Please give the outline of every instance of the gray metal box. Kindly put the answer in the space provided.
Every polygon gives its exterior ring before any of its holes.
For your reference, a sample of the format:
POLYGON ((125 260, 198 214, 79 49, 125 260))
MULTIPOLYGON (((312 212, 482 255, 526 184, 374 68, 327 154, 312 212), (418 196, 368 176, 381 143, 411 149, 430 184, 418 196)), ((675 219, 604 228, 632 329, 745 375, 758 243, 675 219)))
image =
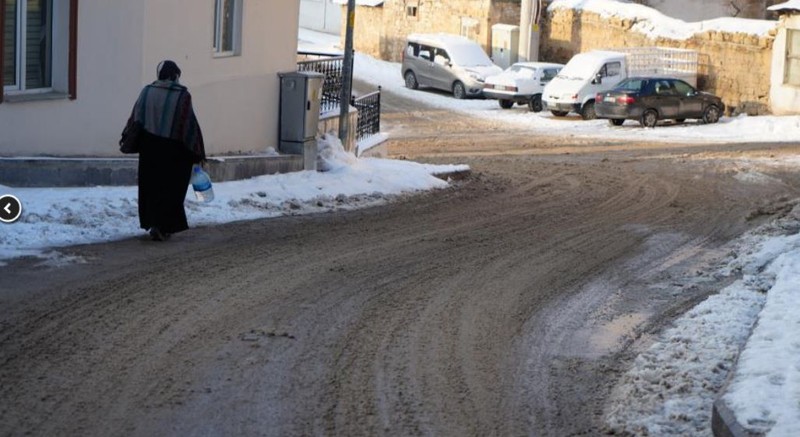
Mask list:
POLYGON ((302 144, 308 140, 316 137, 318 127, 322 86, 324 75, 316 72, 292 72, 279 74, 281 86, 280 99, 280 143, 282 148, 284 143, 299 143, 300 152, 284 150, 280 150, 285 153, 302 153, 302 144))

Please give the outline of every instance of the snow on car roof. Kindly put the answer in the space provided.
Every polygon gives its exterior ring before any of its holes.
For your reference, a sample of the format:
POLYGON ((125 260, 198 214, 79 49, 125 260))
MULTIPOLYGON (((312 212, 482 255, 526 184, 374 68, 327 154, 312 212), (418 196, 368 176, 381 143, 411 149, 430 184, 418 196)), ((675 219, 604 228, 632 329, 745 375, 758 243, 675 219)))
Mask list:
POLYGON ((560 72, 559 76, 575 78, 583 80, 589 77, 595 73, 596 69, 600 63, 612 59, 621 59, 625 57, 624 53, 612 51, 597 50, 595 51, 584 52, 575 55, 560 72))
POLYGON ((443 33, 419 34, 414 33, 407 36, 408 41, 445 48, 455 63, 462 66, 490 66, 494 64, 478 43, 468 38, 459 35, 443 33))
POLYGON ((564 64, 545 62, 529 61, 524 62, 517 62, 512 65, 517 65, 532 68, 560 68, 564 66, 564 64))

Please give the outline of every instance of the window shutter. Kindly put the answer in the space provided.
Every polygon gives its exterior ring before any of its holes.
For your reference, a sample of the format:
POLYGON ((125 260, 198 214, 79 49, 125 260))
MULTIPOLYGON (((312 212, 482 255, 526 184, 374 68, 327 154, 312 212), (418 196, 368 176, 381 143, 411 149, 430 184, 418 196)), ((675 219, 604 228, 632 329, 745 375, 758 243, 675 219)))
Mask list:
POLYGON ((5 31, 5 3, 0 6, 0 103, 3 103, 4 93, 3 89, 4 79, 4 51, 5 43, 4 39, 5 31))

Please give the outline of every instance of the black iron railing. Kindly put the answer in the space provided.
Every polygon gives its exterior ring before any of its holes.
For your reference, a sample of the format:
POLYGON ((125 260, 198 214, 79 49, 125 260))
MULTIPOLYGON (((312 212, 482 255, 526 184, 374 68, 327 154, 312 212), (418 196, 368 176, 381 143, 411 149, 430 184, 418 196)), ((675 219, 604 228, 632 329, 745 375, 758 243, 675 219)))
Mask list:
MULTIPOLYGON (((298 52, 298 57, 304 59, 298 62, 298 71, 312 71, 324 74, 325 78, 323 82, 320 112, 323 113, 339 109, 340 96, 343 86, 343 79, 342 70, 344 62, 344 56, 312 52, 298 52)), ((380 116, 381 106, 380 101, 381 87, 376 91, 358 98, 352 97, 350 104, 358 110, 358 122, 356 130, 356 137, 357 141, 380 132, 380 116)))
POLYGON ((333 110, 339 107, 339 101, 343 84, 343 79, 342 70, 344 62, 344 56, 310 52, 298 52, 298 55, 307 60, 298 61, 298 71, 312 71, 324 74, 325 78, 323 82, 320 112, 325 112, 333 110))
POLYGON ((356 135, 357 142, 380 132, 381 95, 381 87, 379 86, 377 91, 371 93, 357 98, 353 97, 350 104, 357 109, 358 113, 356 135))

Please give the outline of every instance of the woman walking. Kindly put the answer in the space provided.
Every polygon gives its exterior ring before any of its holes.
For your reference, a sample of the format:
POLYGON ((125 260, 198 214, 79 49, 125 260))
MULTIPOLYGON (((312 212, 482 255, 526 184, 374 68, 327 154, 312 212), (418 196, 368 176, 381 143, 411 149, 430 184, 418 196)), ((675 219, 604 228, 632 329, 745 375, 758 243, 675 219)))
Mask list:
POLYGON ((134 106, 125 131, 130 131, 136 123, 142 128, 138 140, 139 161, 138 174, 138 196, 140 227, 148 231, 153 240, 163 241, 169 238, 171 234, 189 229, 184 208, 184 200, 189 183, 193 164, 204 162, 205 156, 203 137, 192 106, 191 96, 186 87, 178 83, 182 72, 173 61, 166 60, 157 65, 157 81, 144 87, 134 106))

